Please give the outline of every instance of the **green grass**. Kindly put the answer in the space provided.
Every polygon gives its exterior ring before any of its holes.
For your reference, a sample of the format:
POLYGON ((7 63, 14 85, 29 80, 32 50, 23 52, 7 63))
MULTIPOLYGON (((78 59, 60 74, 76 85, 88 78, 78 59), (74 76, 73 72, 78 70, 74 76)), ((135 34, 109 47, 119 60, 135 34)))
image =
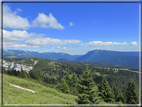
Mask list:
POLYGON ((75 99, 77 99, 77 96, 66 94, 59 92, 55 89, 43 86, 43 85, 28 81, 27 80, 18 78, 13 76, 9 76, 4 74, 3 77, 3 103, 6 104, 77 104, 75 99), (10 83, 12 84, 21 86, 21 87, 30 89, 36 91, 36 93, 32 93, 25 90, 18 89, 9 85, 10 83))

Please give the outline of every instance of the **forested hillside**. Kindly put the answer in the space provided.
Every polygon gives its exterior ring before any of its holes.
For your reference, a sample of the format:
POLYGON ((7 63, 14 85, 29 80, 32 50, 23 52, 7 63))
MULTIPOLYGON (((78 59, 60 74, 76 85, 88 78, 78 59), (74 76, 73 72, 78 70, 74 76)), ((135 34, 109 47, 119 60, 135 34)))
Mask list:
MULTIPOLYGON (((36 58, 31 58, 33 57, 23 60, 11 60, 16 62, 14 63, 24 64, 29 66, 33 66, 33 69, 29 72, 32 74, 34 74, 38 76, 39 77, 32 77, 34 78, 38 78, 42 80, 43 78, 47 78, 46 79, 45 81, 49 83, 53 83, 57 84, 57 81, 59 81, 68 73, 70 75, 71 75, 75 72, 78 78, 80 79, 82 76, 83 71, 86 69, 86 65, 84 64, 73 64, 66 62, 58 62, 44 59, 36 58)), ((103 76, 107 76, 106 77, 111 87, 115 84, 121 89, 123 88, 123 86, 128 84, 128 81, 130 81, 130 78, 134 79, 134 80, 138 86, 139 80, 139 75, 138 71, 136 71, 125 69, 101 67, 90 65, 89 64, 89 69, 90 67, 92 73, 94 71, 97 73, 93 74, 94 80, 97 84, 102 80, 103 76)))

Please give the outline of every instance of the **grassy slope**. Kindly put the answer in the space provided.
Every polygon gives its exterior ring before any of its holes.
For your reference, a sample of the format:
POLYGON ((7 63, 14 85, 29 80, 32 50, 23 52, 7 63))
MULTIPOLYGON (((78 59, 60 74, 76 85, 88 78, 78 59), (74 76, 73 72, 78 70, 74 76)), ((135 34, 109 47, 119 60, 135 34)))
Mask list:
POLYGON ((70 95, 59 92, 55 89, 46 87, 40 84, 35 83, 30 81, 24 80, 26 79, 21 79, 13 76, 9 76, 4 74, 3 77, 3 103, 6 104, 76 104, 75 98, 76 100, 77 96, 70 95), (18 85, 24 88, 27 88, 36 91, 36 93, 32 93, 24 90, 18 89, 9 85, 9 83, 16 85, 18 85))

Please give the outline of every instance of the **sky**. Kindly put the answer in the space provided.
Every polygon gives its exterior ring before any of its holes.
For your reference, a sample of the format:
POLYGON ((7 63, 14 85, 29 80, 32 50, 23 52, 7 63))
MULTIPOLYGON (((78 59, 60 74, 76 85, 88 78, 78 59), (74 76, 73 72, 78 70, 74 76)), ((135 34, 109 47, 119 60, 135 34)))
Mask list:
POLYGON ((67 53, 73 55, 82 55, 87 53, 88 51, 96 49, 104 50, 121 51, 139 51, 139 3, 3 3, 3 48, 6 49, 25 50, 29 51, 42 52, 55 52, 59 53, 60 52, 67 53))

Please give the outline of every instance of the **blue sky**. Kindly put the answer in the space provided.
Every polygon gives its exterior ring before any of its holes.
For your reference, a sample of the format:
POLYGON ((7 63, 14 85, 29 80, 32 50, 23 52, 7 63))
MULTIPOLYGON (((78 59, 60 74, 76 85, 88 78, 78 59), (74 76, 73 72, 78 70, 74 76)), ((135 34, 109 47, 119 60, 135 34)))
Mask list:
POLYGON ((4 3, 3 6, 3 45, 4 49, 18 49, 31 51, 42 52, 64 52, 69 54, 76 55, 84 54, 91 50, 98 49, 104 50, 123 51, 139 51, 139 3, 4 3))

